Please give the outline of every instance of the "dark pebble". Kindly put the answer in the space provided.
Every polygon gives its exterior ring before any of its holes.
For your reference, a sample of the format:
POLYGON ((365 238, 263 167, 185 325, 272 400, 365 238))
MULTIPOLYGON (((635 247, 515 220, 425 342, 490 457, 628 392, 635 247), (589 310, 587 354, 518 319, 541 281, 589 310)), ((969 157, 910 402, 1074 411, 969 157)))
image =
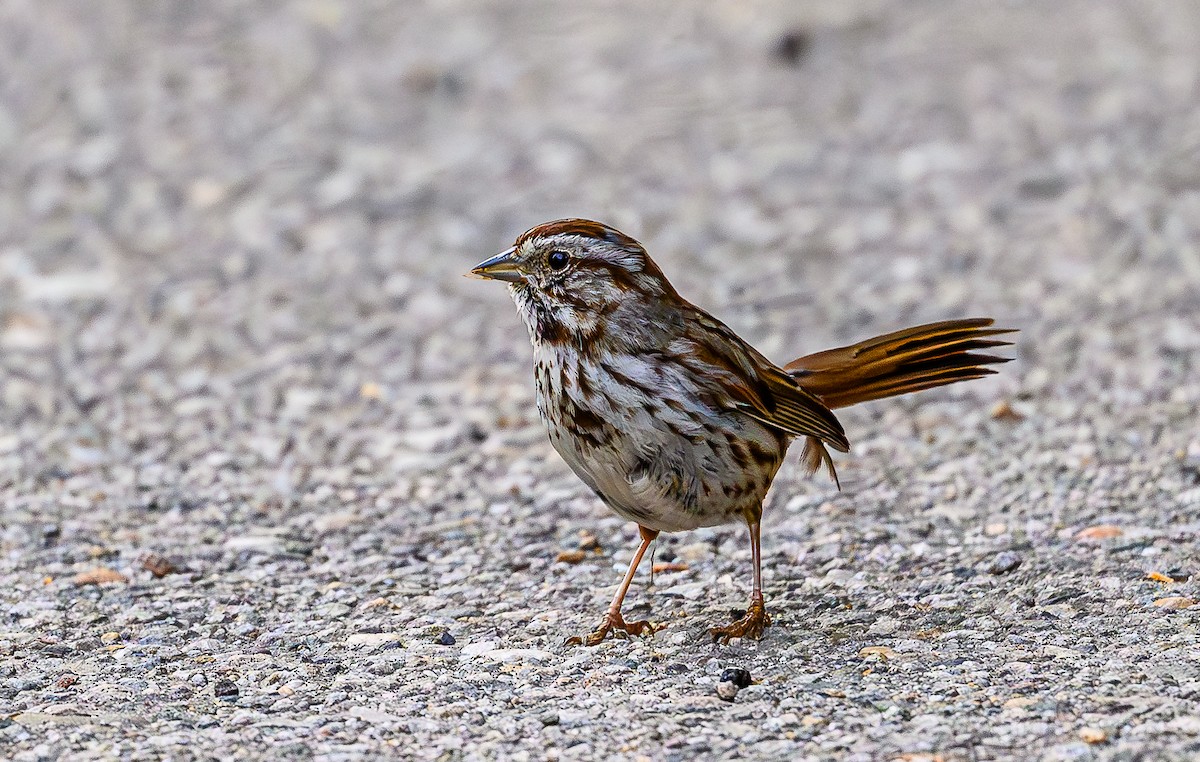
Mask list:
POLYGON ((798 66, 809 50, 811 45, 810 35, 806 31, 797 29, 782 34, 775 43, 774 54, 776 58, 782 62, 792 66, 798 66))
POLYGON ((239 690, 235 683, 228 679, 222 678, 215 683, 214 688, 214 696, 219 700, 230 702, 237 701, 239 694, 239 690))
POLYGON ((437 642, 441 645, 446 646, 451 646, 456 644, 456 638, 448 631, 443 631, 439 637, 437 642))
POLYGON ((720 682, 730 682, 737 686, 739 689, 744 688, 750 685, 752 681, 751 675, 748 670, 741 668, 727 668, 721 673, 720 682))
POLYGON ((1021 195, 1033 198, 1056 198, 1062 195, 1069 187, 1069 181, 1065 176, 1054 174, 1048 174, 1027 178, 1018 185, 1018 191, 1021 195))

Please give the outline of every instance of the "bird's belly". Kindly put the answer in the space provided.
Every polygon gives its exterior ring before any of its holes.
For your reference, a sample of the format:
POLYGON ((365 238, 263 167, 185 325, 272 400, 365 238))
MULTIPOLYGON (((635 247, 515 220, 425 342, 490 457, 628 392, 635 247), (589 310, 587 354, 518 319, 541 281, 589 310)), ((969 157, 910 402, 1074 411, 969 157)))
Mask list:
POLYGON ((610 508, 622 517, 654 530, 672 532, 725 523, 737 518, 729 501, 724 499, 706 499, 691 503, 681 499, 668 480, 644 474, 632 477, 623 470, 616 470, 604 463, 593 461, 576 470, 584 479, 610 508))
POLYGON ((632 469, 627 466, 629 458, 612 456, 611 452, 603 452, 551 435, 552 444, 575 473, 617 514, 648 528, 660 531, 673 532, 726 523, 738 517, 730 502, 722 493, 718 498, 710 495, 703 499, 691 500, 679 487, 680 480, 667 475, 632 469))
POLYGON ((750 420, 752 442, 717 431, 711 436, 681 436, 652 418, 633 416, 625 427, 607 427, 605 436, 579 436, 567 426, 556 425, 547 419, 552 444, 574 472, 616 513, 649 529, 671 532, 740 521, 747 511, 759 509, 788 444, 750 420), (745 454, 753 451, 759 454, 761 462, 745 454))
POLYGON ((535 378, 539 409, 553 445, 576 474, 618 514, 645 527, 662 531, 679 531, 731 522, 758 511, 791 438, 737 411, 713 407, 714 397, 678 367, 658 365, 639 355, 615 355, 602 362, 584 362, 565 346, 535 345, 535 378))

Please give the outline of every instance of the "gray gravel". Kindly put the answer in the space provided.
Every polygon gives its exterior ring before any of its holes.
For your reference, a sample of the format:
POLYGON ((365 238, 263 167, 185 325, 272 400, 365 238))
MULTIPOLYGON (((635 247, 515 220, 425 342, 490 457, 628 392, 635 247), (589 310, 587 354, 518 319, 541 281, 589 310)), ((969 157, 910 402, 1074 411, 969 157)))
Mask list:
POLYGON ((690 759, 714 757, 945 760, 1194 758, 1200 751, 1200 583, 1200 117, 1200 5, 1192 2, 904 2, 617 3, 551 11, 542 3, 163 2, 8 0, 0 9, 0 757, 18 760, 119 758, 690 759), (995 379, 844 412, 854 451, 839 460, 843 491, 786 464, 765 515, 766 592, 776 624, 763 642, 712 647, 702 633, 745 603, 749 550, 736 526, 662 538, 655 559, 679 566, 636 581, 630 613, 668 624, 656 636, 582 649, 561 644, 594 624, 636 543, 635 529, 606 512, 550 450, 535 415, 527 340, 503 289, 458 276, 534 223, 567 214, 600 217, 641 238, 681 289, 778 360, 926 320, 989 314, 1023 330, 1013 362, 995 379), (728 669, 748 669, 753 683, 739 688, 728 669))

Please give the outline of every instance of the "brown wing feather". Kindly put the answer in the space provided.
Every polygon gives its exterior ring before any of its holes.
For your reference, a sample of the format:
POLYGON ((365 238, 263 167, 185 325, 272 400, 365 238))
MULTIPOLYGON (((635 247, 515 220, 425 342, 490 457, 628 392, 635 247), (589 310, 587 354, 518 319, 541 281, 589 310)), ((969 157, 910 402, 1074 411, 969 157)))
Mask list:
POLYGON ((793 377, 768 360, 721 322, 697 309, 694 318, 706 328, 705 335, 719 337, 720 341, 708 342, 703 350, 712 356, 702 358, 707 363, 730 371, 743 382, 728 391, 746 414, 783 432, 797 436, 813 437, 842 452, 848 451, 849 443, 840 423, 830 409, 817 397, 797 384, 793 377))
POLYGON ((829 408, 814 395, 801 387, 786 373, 772 365, 767 372, 767 382, 776 400, 776 407, 764 421, 790 433, 812 436, 841 452, 849 451, 849 442, 840 423, 829 408))

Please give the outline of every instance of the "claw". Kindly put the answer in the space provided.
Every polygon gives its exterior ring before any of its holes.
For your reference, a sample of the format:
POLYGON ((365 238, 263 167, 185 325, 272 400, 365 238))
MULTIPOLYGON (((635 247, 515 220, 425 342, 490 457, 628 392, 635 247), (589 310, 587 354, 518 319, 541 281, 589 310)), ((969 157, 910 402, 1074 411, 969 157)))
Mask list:
POLYGON ((765 609, 764 601, 758 600, 751 603, 744 617, 728 625, 711 628, 709 634, 715 643, 727 644, 731 638, 751 638, 756 640, 760 639, 771 620, 765 609))
POLYGON ((596 646, 611 634, 619 631, 631 636, 649 635, 664 628, 666 624, 656 624, 643 620, 629 623, 625 622, 619 613, 608 612, 596 630, 582 638, 577 636, 568 638, 563 645, 579 645, 596 646))

